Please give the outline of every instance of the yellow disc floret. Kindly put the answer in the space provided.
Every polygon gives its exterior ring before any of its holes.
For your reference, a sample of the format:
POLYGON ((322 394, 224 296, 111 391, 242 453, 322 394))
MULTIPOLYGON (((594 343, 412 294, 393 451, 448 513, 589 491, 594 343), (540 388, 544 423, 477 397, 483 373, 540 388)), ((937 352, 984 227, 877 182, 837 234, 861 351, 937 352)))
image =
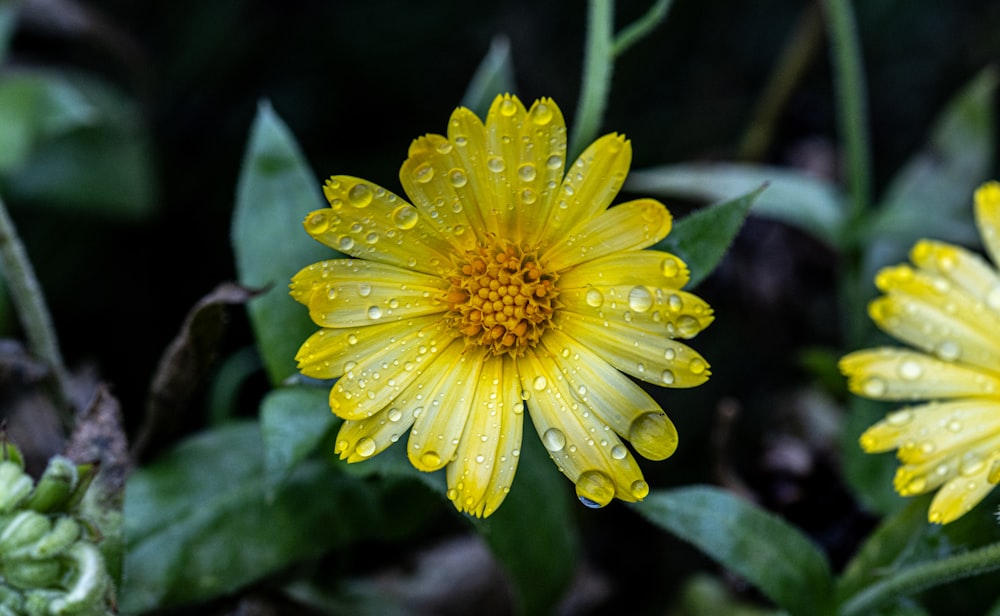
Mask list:
POLYGON ((495 355, 509 354, 517 357, 526 349, 535 345, 547 327, 558 304, 554 273, 546 271, 533 251, 498 241, 496 243, 469 251, 456 264, 447 298, 454 325, 471 343, 480 345, 495 355))

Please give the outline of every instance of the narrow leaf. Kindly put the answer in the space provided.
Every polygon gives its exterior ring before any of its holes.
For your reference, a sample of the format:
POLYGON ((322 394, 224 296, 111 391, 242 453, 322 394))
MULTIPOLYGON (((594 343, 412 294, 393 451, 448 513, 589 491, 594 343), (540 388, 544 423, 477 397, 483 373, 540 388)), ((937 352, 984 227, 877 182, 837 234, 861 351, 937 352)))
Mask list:
POLYGON ((819 178, 781 168, 739 163, 691 163, 665 166, 630 172, 625 188, 632 192, 657 196, 680 197, 712 201, 724 199, 735 194, 744 194, 766 183, 770 186, 754 203, 751 213, 776 220, 797 227, 834 247, 840 243, 845 220, 843 198, 835 186, 819 178))
POLYGON ((614 4, 612 0, 589 0, 588 9, 587 32, 584 53, 584 60, 580 95, 569 141, 569 159, 574 160, 597 136, 602 124, 607 103, 614 63, 613 30, 614 4))
POLYGON ((665 239, 656 244, 653 248, 670 252, 681 258, 687 265, 691 273, 691 278, 688 286, 693 288, 710 273, 721 261, 742 225, 754 201, 767 186, 761 186, 755 190, 735 199, 714 204, 696 211, 676 222, 672 231, 665 239))
POLYGON ((294 357, 299 346, 315 328, 309 321, 306 309, 296 303, 287 293, 288 281, 299 270, 312 262, 335 257, 336 253, 309 238, 300 224, 308 213, 324 206, 317 181, 309 169, 293 137, 284 123, 266 102, 260 106, 252 129, 238 184, 237 201, 232 224, 232 240, 240 284, 265 291, 247 306, 260 352, 271 380, 275 385, 296 372, 294 357))
POLYGON ((635 44, 647 36, 659 25, 664 21, 673 3, 673 0, 656 0, 646 13, 621 31, 614 39, 613 54, 617 58, 635 44))
POLYGON ((832 579, 827 559, 805 536, 779 518, 721 489, 705 486, 695 486, 653 493, 633 508, 652 522, 695 546, 754 585, 778 605, 794 616, 831 614, 833 607, 832 579))
POLYGON ((261 405, 261 425, 264 448, 264 462, 267 484, 270 489, 275 488, 340 422, 331 412, 327 400, 329 390, 313 387, 296 386, 276 389, 267 394, 261 405))
POLYGON ((509 40, 506 36, 495 36, 491 42, 489 50, 477 68, 471 80, 461 101, 461 105, 472 110, 480 117, 485 117, 493 100, 497 95, 507 93, 515 93, 514 69, 509 40))

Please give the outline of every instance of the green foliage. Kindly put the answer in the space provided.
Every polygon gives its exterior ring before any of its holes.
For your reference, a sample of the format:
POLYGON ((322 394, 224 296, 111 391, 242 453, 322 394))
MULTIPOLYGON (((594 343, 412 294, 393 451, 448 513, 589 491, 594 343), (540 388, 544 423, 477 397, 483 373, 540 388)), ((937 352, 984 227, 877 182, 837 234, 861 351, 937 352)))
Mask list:
POLYGON ((328 390, 312 387, 297 386, 273 390, 265 396, 260 409, 260 418, 264 449, 264 466, 268 488, 273 489, 307 456, 315 450, 318 445, 341 421, 330 412, 328 401, 328 390))
POLYGON ((480 117, 485 117, 494 98, 498 95, 506 93, 516 93, 516 88, 514 80, 514 70, 509 39, 503 36, 497 36, 491 41, 490 48, 473 75, 462 99, 461 105, 470 109, 480 117))
POLYGON ((695 486, 651 493, 642 503, 633 506, 635 510, 655 524, 691 543, 757 587, 774 602, 794 616, 833 614, 833 581, 828 563, 822 552, 798 531, 779 518, 726 491, 706 486, 695 486))
POLYGON ((767 186, 760 186, 755 190, 736 198, 714 204, 694 212, 675 223, 669 235, 651 248, 668 251, 678 256, 687 264, 691 277, 687 287, 694 288, 702 280, 711 273, 721 260, 739 231, 755 199, 765 190, 767 186))
POLYGON ((336 257, 337 253, 310 240, 300 224, 307 213, 325 206, 319 191, 319 183, 309 170, 297 144, 288 129, 268 103, 262 103, 253 125, 237 188, 237 201, 232 224, 232 241, 240 283, 251 288, 264 289, 264 293, 249 304, 248 309, 260 352, 272 383, 277 384, 297 373, 294 358, 299 346, 315 328, 308 319, 307 311, 288 295, 287 286, 291 277, 300 269, 313 262, 336 257))

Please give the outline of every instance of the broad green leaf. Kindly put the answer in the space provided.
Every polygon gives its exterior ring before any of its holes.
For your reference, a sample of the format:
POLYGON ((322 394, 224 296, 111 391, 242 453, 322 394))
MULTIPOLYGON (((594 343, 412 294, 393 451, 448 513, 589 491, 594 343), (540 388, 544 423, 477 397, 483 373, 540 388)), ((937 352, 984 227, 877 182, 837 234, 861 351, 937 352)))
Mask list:
POLYGON ((491 42, 490 48, 476 70, 461 101, 461 105, 470 109, 480 117, 485 117, 492 102, 497 95, 507 93, 515 93, 514 71, 509 40, 506 36, 496 36, 491 42))
POLYGON ((663 240, 653 246, 654 249, 667 251, 678 256, 688 265, 691 277, 687 287, 693 288, 710 273, 721 261, 742 225, 753 202, 767 186, 760 186, 755 190, 740 197, 711 205, 696 211, 676 222, 670 234, 663 240))
POLYGON ((287 292, 290 278, 302 268, 314 262, 337 257, 338 253, 312 240, 302 228, 302 221, 308 213, 324 206, 318 182, 309 169, 291 133, 269 104, 262 102, 253 125, 238 184, 237 201, 232 224, 232 240, 240 284, 267 291, 248 304, 248 310, 260 352, 272 383, 277 384, 297 372, 294 357, 300 345, 317 328, 309 322, 307 310, 292 299, 287 292))
POLYGON ((478 525, 485 539, 511 578, 517 593, 521 614, 550 614, 572 580, 578 549, 578 533, 567 496, 573 487, 559 472, 545 451, 533 430, 527 429, 524 435, 517 473, 509 494, 497 512, 478 525))
POLYGON ((881 207, 868 231, 869 237, 889 241, 894 249, 882 248, 877 252, 883 263, 899 259, 914 241, 924 237, 974 245, 979 241, 971 223, 972 193, 976 186, 989 177, 994 149, 996 70, 991 67, 981 72, 955 96, 935 122, 927 144, 898 172, 888 187, 881 207))
POLYGON ((314 387, 297 386, 272 390, 261 403, 261 426, 264 448, 264 465, 268 487, 273 489, 309 454, 313 451, 324 438, 339 422, 330 409, 328 402, 329 390, 314 387))
POLYGON ((842 467, 846 481, 864 506, 883 515, 895 513, 905 506, 906 501, 893 490, 893 478, 899 462, 892 453, 870 454, 863 451, 859 443, 860 436, 869 427, 881 419, 895 407, 885 403, 852 396, 843 430, 840 447, 842 454, 842 467))
POLYGON ((651 493, 644 501, 633 506, 634 510, 656 524, 695 546, 755 586, 774 602, 794 616, 819 616, 833 613, 833 585, 828 563, 822 552, 799 531, 777 517, 721 489, 705 486, 695 486, 651 493))
POLYGON ((625 188, 631 192, 669 197, 681 197, 713 201, 729 198, 735 194, 745 194, 766 183, 769 187, 754 203, 751 213, 783 222, 797 227, 832 246, 840 245, 845 224, 844 199, 836 187, 822 179, 787 169, 742 163, 690 163, 658 167, 630 172, 625 188))
POLYGON ((329 464, 316 459, 300 465, 269 499, 266 494, 259 427, 254 423, 241 423, 202 433, 185 442, 153 464, 136 472, 128 481, 125 500, 126 557, 124 586, 121 593, 123 613, 131 614, 198 601, 228 593, 299 560, 316 557, 330 549, 353 540, 376 536, 390 527, 374 492, 354 478, 331 472, 329 464))

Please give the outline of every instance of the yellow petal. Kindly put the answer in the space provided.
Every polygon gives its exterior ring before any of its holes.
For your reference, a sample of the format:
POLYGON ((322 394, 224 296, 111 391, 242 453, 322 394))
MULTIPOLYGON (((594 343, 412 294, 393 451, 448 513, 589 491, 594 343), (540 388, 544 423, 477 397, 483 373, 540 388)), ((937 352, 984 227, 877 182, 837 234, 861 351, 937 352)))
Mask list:
POLYGON ((513 481, 519 460, 522 434, 524 404, 520 395, 520 384, 513 358, 507 355, 487 359, 479 378, 467 425, 454 459, 447 467, 448 496, 459 510, 478 516, 486 517, 495 511, 506 497, 513 481))
POLYGON ((668 234, 671 227, 671 217, 667 209, 659 202, 651 199, 642 199, 624 203, 606 210, 595 217, 579 226, 544 253, 541 260, 549 269, 558 271, 617 252, 643 249, 661 240, 668 234))
MULTIPOLYGON (((581 344, 557 330, 552 330, 543 337, 542 344, 551 356, 559 358, 556 363, 570 390, 574 392, 577 398, 619 435, 629 440, 640 455, 649 459, 660 460, 667 458, 676 450, 678 439, 676 430, 659 406, 646 392, 627 377, 581 344)), ((624 453, 624 449, 612 450, 613 457, 624 453)))
POLYGON ((397 406, 387 406, 373 416, 359 420, 345 420, 336 437, 335 452, 350 463, 364 461, 376 455, 397 441, 412 426, 414 419, 412 412, 405 412, 397 406))
POLYGON ((702 356, 688 346, 664 336, 654 336, 632 327, 627 322, 607 321, 563 310, 559 313, 557 325, 563 332, 591 350, 619 370, 650 383, 677 388, 693 387, 706 381, 710 375, 709 365, 702 356))
POLYGON ((929 509, 928 519, 931 523, 946 524, 957 519, 966 513, 982 500, 995 487, 995 483, 989 480, 990 470, 1000 457, 1000 452, 994 452, 989 461, 978 472, 956 477, 945 484, 936 494, 929 509))
POLYGON ((444 320, 434 320, 420 330, 412 330, 394 341, 388 340, 385 347, 367 356, 355 366, 346 365, 344 374, 333 387, 330 394, 330 405, 335 414, 345 419, 358 420, 371 416, 393 402, 408 385, 423 378, 426 373, 436 374, 434 361, 459 334, 444 320))
POLYGON ((499 235, 500 229, 497 214, 502 205, 492 191, 487 166, 488 155, 487 150, 486 129, 479 117, 467 108, 459 107, 452 113, 448 129, 448 139, 455 147, 452 155, 458 159, 457 169, 464 170, 467 179, 462 203, 464 207, 474 207, 478 210, 468 216, 482 221, 483 228, 479 231, 479 235, 499 235))
POLYGON ((314 322, 325 327, 354 327, 389 322, 442 312, 448 308, 443 299, 449 285, 444 279, 376 262, 356 259, 336 259, 309 265, 292 278, 291 294, 297 300, 307 304, 314 322))
POLYGON ((433 471, 442 468, 452 460, 463 436, 466 422, 473 405, 484 357, 483 351, 468 350, 463 340, 456 340, 443 352, 430 369, 436 376, 436 382, 425 394, 422 407, 412 428, 408 442, 408 455, 412 465, 420 471, 433 471))
POLYGON ((680 258, 666 252, 651 250, 641 250, 615 253, 580 264, 561 273, 556 285, 562 291, 602 285, 615 286, 649 285, 655 287, 680 289, 689 281, 689 270, 680 258))
POLYGON ((316 332, 305 341, 296 355, 299 370, 307 376, 323 379, 337 378, 344 374, 349 366, 353 367, 374 353, 384 350, 397 344, 402 336, 410 332, 424 329, 439 321, 440 317, 435 314, 410 320, 391 322, 364 327, 333 329, 324 328, 316 332))
POLYGON ((421 213, 421 219, 434 226, 439 234, 461 250, 473 249, 478 241, 486 240, 486 227, 482 218, 482 210, 471 182, 471 173, 464 165, 455 145, 441 135, 427 135, 414 141, 410 148, 408 157, 400 171, 400 180, 407 194, 421 213))
POLYGON ((639 333, 672 338, 693 338, 714 320, 712 309, 699 297, 680 290, 642 285, 626 285, 614 286, 597 284, 590 287, 560 292, 559 299, 563 306, 562 311, 575 313, 597 319, 622 323, 639 333))
POLYGON ((584 224, 608 208, 620 190, 629 169, 631 161, 631 143, 621 135, 607 134, 591 144, 569 168, 556 195, 555 206, 550 209, 547 220, 538 220, 539 228, 544 230, 540 243, 543 248, 558 244, 580 224, 584 224))
POLYGON ((648 487, 634 459, 612 429, 582 404, 563 376, 555 358, 536 348, 517 359, 518 370, 533 424, 550 456, 564 474, 577 485, 578 495, 588 505, 604 506, 611 499, 608 494, 630 502, 643 499, 648 492, 648 487))
POLYGON ((989 395, 1000 392, 1000 377, 972 366, 946 361, 915 351, 885 347, 854 352, 842 358, 839 365, 841 370, 848 379, 849 388, 853 393, 871 398, 885 400, 919 400, 937 398, 989 395))
POLYGON ((977 443, 986 440, 990 442, 1000 441, 1000 401, 991 398, 981 399, 966 399, 943 402, 934 402, 893 412, 866 430, 859 441, 866 452, 879 452, 899 448, 898 455, 905 463, 916 463, 953 454, 965 450, 972 452, 977 443))
POLYGON ((990 309, 993 317, 1000 313, 1000 278, 992 267, 980 257, 960 247, 940 242, 920 240, 911 251, 911 258, 915 264, 923 270, 936 276, 933 280, 940 286, 940 280, 945 280, 963 290, 972 302, 980 301, 990 309))
POLYGON ((1000 264, 1000 183, 993 181, 985 183, 978 188, 974 194, 974 208, 977 225, 980 230, 984 245, 994 264, 1000 264))
POLYGON ((416 208, 385 189, 369 182, 348 176, 334 176, 327 180, 323 189, 331 207, 309 213, 304 221, 304 227, 311 236, 322 243, 348 255, 428 273, 440 274, 447 273, 452 266, 449 256, 451 252, 450 245, 424 217, 420 215, 416 208))

